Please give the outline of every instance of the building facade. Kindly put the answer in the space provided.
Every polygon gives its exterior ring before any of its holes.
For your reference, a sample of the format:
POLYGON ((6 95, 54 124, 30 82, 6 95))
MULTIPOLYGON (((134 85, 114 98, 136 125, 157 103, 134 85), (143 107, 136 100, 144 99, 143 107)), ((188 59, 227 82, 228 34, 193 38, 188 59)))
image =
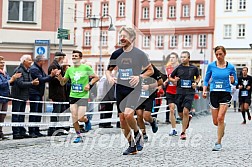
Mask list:
POLYGON ((237 72, 239 75, 243 66, 247 66, 249 69, 249 74, 251 74, 252 66, 252 49, 249 44, 252 44, 252 35, 251 31, 252 27, 252 1, 248 0, 224 0, 216 5, 216 19, 215 32, 215 36, 214 45, 223 45, 227 50, 227 54, 226 59, 232 63, 236 66, 237 72))
POLYGON ((88 59, 93 62, 97 69, 97 64, 99 64, 100 46, 102 46, 102 63, 107 64, 108 62, 109 54, 119 46, 118 34, 119 30, 122 26, 130 26, 136 28, 137 32, 137 38, 135 44, 135 46, 143 50, 148 54, 151 61, 158 66, 165 64, 166 57, 169 53, 174 52, 181 53, 181 51, 186 50, 191 53, 191 60, 199 66, 203 71, 208 62, 213 59, 213 46, 214 28, 215 0, 91 0, 76 0, 75 12, 76 18, 75 30, 76 34, 76 44, 83 52, 88 59), (111 20, 109 17, 103 17, 98 29, 90 28, 90 21, 87 16, 90 15, 98 15, 99 18, 104 15, 111 15, 116 31, 112 32, 107 31, 111 20), (102 30, 102 35, 100 35, 100 30, 102 30))
MULTIPOLYGON (((16 1, 8 0, 1 0, 0 3, 0 55, 4 56, 6 61, 6 65, 8 72, 12 73, 14 68, 20 63, 20 57, 24 54, 29 54, 35 56, 39 53, 43 54, 48 52, 48 64, 52 60, 54 52, 58 50, 59 46, 59 39, 57 39, 57 30, 59 26, 60 20, 60 0, 14 0, 16 1), (47 43, 49 41, 48 47, 44 46, 38 47, 35 46, 35 40, 45 42, 47 43)), ((74 36, 74 26, 73 22, 74 12, 67 9, 74 6, 74 2, 70 0, 65 0, 64 6, 63 19, 63 28, 70 29, 70 40, 63 40, 63 52, 70 54, 73 48, 75 48, 74 43, 73 34, 74 36)), ((46 43, 41 45, 47 45, 46 43)))
POLYGON ((157 61, 161 61, 165 64, 166 56, 172 52, 175 52, 179 54, 183 51, 189 51, 191 55, 191 61, 195 64, 204 72, 208 62, 212 60, 212 54, 214 31, 214 12, 215 0, 155 0, 151 1, 147 0, 142 0, 139 4, 138 19, 137 26, 142 33, 138 38, 138 46, 148 53, 150 56, 151 60, 157 61))

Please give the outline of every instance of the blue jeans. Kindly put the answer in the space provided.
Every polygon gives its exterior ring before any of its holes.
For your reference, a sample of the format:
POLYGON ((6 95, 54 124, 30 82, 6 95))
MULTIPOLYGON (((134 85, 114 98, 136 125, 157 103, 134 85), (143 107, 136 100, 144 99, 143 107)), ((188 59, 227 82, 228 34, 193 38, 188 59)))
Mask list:
MULTIPOLYGON (((26 104, 26 102, 17 101, 13 100, 12 103, 12 112, 25 112, 26 104)), ((12 127, 13 135, 19 134, 22 135, 26 133, 26 129, 22 126, 15 126, 17 127, 12 127)), ((19 115, 13 114, 12 117, 12 122, 24 122, 25 116, 26 115, 19 115)))
MULTIPOLYGON (((33 113, 42 113, 42 108, 43 104, 41 103, 36 103, 32 102, 31 104, 30 102, 30 112, 33 113)), ((41 116, 37 116, 31 115, 29 117, 29 122, 41 122, 41 116)), ((29 99, 31 101, 42 101, 42 97, 38 95, 31 95, 29 99)), ((34 127, 30 127, 28 128, 29 130, 30 135, 32 133, 38 134, 39 132, 39 127, 35 127, 35 126, 34 127)))

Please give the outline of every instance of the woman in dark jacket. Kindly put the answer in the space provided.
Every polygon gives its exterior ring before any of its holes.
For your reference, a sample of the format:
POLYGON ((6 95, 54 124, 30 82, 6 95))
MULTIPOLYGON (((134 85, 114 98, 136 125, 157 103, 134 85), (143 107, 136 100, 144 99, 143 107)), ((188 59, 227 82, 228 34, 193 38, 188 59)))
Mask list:
MULTIPOLYGON (((10 93, 10 89, 9 88, 10 84, 14 82, 17 77, 18 79, 21 75, 21 73, 17 73, 10 77, 8 73, 4 71, 4 66, 5 64, 4 59, 1 55, 0 58, 0 111, 7 111, 8 107, 8 102, 9 100, 7 99, 9 97, 10 93), (6 98, 3 97, 8 97, 6 98)), ((8 139, 4 136, 1 125, 0 128, 0 138, 1 140, 8 139)), ((0 114, 0 123, 4 122, 4 121, 6 114, 0 114)))

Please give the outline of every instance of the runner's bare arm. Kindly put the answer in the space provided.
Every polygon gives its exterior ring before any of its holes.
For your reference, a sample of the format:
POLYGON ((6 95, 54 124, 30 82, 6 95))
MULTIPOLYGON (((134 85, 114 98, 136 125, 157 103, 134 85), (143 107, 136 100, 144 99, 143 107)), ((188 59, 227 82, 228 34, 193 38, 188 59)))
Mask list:
POLYGON ((61 82, 59 83, 63 86, 67 83, 68 79, 69 78, 62 77, 62 75, 60 74, 55 77, 61 82))
POLYGON ((106 77, 109 83, 109 84, 113 85, 115 83, 115 79, 112 75, 112 73, 113 69, 115 68, 110 66, 105 72, 106 77))
POLYGON ((146 67, 144 69, 145 73, 144 71, 144 73, 140 75, 140 77, 145 78, 149 77, 154 74, 154 71, 152 66, 151 63, 146 67), (145 71, 145 70, 146 70, 147 71, 145 71))
POLYGON ((99 81, 99 76, 96 74, 91 75, 89 76, 93 79, 88 83, 92 85, 93 85, 97 82, 99 81))

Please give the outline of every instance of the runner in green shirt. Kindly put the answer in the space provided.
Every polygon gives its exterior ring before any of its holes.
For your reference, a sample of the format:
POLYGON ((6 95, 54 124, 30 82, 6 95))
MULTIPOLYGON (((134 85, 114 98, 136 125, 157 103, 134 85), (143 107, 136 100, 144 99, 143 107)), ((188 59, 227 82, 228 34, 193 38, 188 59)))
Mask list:
POLYGON ((86 115, 85 116, 88 103, 89 93, 90 87, 99 80, 99 77, 95 74, 93 70, 90 66, 82 64, 80 62, 82 58, 82 52, 75 50, 74 50, 72 54, 72 60, 74 65, 73 66, 68 68, 63 78, 61 75, 57 76, 57 79, 60 81, 61 85, 65 85, 70 78, 71 82, 71 89, 69 98, 70 108, 71 114, 72 112, 73 125, 77 134, 77 138, 74 141, 74 143, 78 143, 83 141, 80 132, 79 124, 78 121, 82 122, 86 122, 85 123, 87 127, 85 128, 91 130, 91 124, 86 115), (92 79, 89 83, 89 77, 93 78, 92 79))

